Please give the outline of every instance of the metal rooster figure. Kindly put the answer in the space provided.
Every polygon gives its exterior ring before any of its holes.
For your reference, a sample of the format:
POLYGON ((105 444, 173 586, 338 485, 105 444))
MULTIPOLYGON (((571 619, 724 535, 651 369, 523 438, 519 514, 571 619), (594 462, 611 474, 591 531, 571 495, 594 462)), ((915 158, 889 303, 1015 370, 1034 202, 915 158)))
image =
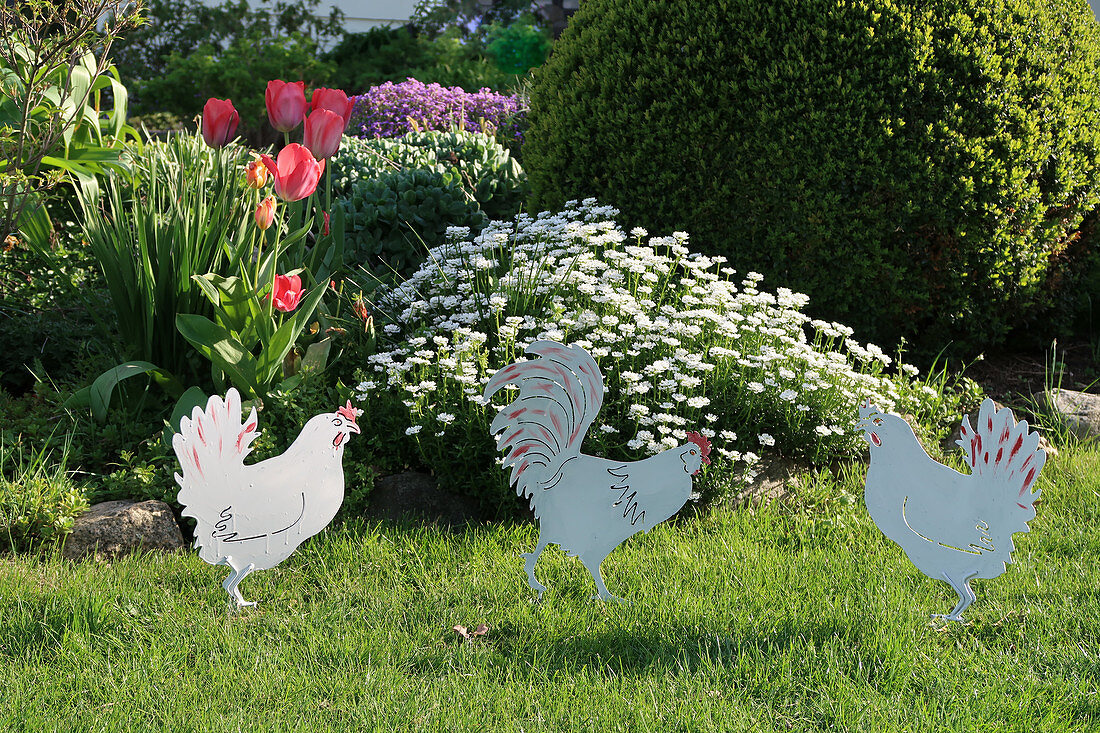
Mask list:
POLYGON ((538 592, 540 600, 546 588, 533 575, 538 558, 548 544, 557 544, 571 556, 578 556, 595 581, 600 600, 622 600, 609 593, 599 571, 603 560, 622 542, 641 530, 646 532, 678 511, 692 494, 692 477, 709 460, 710 442, 699 433, 687 433, 687 443, 638 462, 613 461, 581 454, 580 449, 585 435, 602 406, 604 391, 603 377, 594 359, 583 349, 550 341, 536 341, 525 352, 539 358, 515 363, 497 372, 483 391, 486 400, 509 383, 519 386, 519 395, 494 418, 490 428, 505 456, 503 466, 511 469, 511 482, 519 495, 529 499, 540 528, 536 550, 523 555, 530 587, 538 592))
POLYGON ((1028 524, 1035 516, 1034 504, 1040 493, 1034 486, 1047 454, 1038 448, 1039 434, 1029 431, 1027 421, 1016 421, 1010 409, 999 409, 987 398, 980 407, 975 427, 964 417, 958 444, 964 448, 971 473, 962 474, 933 460, 924 450, 908 423, 898 416, 881 412, 868 401, 859 411, 859 424, 870 447, 871 461, 866 478, 865 499, 869 514, 883 533, 902 548, 912 563, 925 575, 949 583, 960 599, 951 613, 934 617, 962 622, 961 614, 976 598, 969 584, 973 578, 993 578, 1003 573, 1014 549, 1012 534, 1029 530, 1028 524))
POLYGON ((335 412, 315 416, 306 423, 296 440, 283 454, 252 465, 244 465, 252 443, 259 434, 255 407, 242 422, 240 394, 230 387, 224 401, 218 394, 209 398, 205 411, 196 405, 190 418, 182 418, 179 432, 173 436, 173 446, 183 472, 174 476, 181 488, 177 498, 184 507, 183 515, 196 518, 195 542, 200 557, 208 563, 229 566, 232 572, 222 585, 237 607, 256 605, 243 599, 237 585, 253 570, 270 569, 288 557, 303 541, 325 529, 337 512, 344 498, 343 451, 350 434, 360 432, 350 401, 335 412))

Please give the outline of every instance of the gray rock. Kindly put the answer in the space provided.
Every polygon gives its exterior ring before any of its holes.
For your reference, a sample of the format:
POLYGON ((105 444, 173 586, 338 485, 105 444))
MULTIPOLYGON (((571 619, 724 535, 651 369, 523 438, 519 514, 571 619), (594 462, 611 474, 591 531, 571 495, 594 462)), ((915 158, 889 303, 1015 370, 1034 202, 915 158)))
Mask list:
POLYGON ((63 549, 63 556, 68 559, 75 560, 90 554, 100 557, 111 558, 130 553, 151 550, 174 551, 185 547, 185 541, 171 509, 162 501, 150 500, 139 503, 124 501, 110 501, 94 505, 76 519, 72 533, 67 537, 63 549))
POLYGON ((475 500, 439 489, 433 476, 417 472, 407 472, 378 479, 369 497, 368 516, 389 521, 397 521, 411 517, 433 521, 452 526, 460 526, 483 519, 480 508, 475 500))
POLYGON ((798 483, 798 477, 810 469, 792 460, 775 456, 769 456, 761 459, 756 468, 756 477, 733 496, 734 505, 758 507, 762 504, 785 500, 793 496, 793 489, 798 483))
POLYGON ((1061 422, 1080 438, 1086 438, 1100 435, 1100 395, 1086 393, 1065 389, 1050 389, 1036 395, 1033 398, 1038 410, 1042 411, 1061 422))

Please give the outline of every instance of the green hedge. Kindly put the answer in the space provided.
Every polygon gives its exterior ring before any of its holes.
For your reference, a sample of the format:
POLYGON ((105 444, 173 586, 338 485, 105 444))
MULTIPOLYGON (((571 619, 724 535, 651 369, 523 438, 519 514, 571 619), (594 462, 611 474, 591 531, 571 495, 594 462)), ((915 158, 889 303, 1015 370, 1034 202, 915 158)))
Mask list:
POLYGON ((672 0, 585 0, 533 83, 524 160, 533 189, 532 209, 555 209, 567 200, 592 196, 623 211, 623 219, 658 231, 687 230, 695 247, 729 257, 734 267, 811 295, 810 313, 855 326, 858 335, 888 346, 904 336, 927 354, 953 342, 955 351, 972 351, 1003 340, 1011 326, 1049 316, 1048 307, 1072 295, 1081 260, 1093 244, 1075 241, 1085 215, 1099 202, 1100 39, 1088 4, 1066 0, 935 0, 918 4, 889 0, 733 0, 693 4, 672 0))

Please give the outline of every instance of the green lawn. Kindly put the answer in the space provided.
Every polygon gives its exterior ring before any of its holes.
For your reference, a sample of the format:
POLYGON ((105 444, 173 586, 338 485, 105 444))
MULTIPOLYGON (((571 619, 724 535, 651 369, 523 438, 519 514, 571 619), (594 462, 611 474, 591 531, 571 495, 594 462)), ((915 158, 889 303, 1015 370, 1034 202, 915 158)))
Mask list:
POLYGON ((486 526, 459 533, 407 525, 345 526, 313 539, 279 569, 249 576, 241 591, 260 606, 230 616, 220 584, 226 569, 209 567, 192 555, 134 557, 110 564, 19 558, 0 559, 0 730, 157 730, 653 730, 1078 730, 1100 727, 1100 521, 1100 449, 1077 448, 1049 462, 1041 483, 1045 494, 1031 535, 1017 536, 1017 562, 995 581, 978 581, 967 625, 931 623, 928 614, 948 611, 957 600, 945 584, 926 579, 872 525, 861 505, 858 470, 839 482, 826 475, 808 483, 798 506, 754 512, 721 510, 703 519, 667 524, 620 547, 603 566, 610 589, 635 601, 609 607, 588 599, 594 586, 579 562, 552 548, 537 569, 550 590, 541 604, 534 603, 517 553, 531 549, 536 529, 529 525, 486 526), (451 627, 489 625, 488 635, 463 643, 451 627))

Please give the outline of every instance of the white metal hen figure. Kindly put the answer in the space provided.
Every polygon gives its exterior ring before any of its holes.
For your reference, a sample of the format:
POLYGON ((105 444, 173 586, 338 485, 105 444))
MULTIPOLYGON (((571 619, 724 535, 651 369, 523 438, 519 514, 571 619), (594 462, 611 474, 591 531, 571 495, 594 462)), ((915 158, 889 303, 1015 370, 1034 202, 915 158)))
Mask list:
POLYGON ((173 438, 173 447, 183 470, 174 476, 181 488, 177 498, 184 507, 183 515, 196 518, 195 542, 200 557, 208 563, 228 565, 232 572, 222 585, 238 607, 255 605, 244 600, 237 586, 252 571, 272 568, 289 556, 303 542, 326 527, 337 513, 344 497, 343 448, 351 433, 360 433, 350 401, 335 412, 315 416, 306 423, 296 440, 283 454, 252 465, 244 465, 252 442, 259 435, 255 408, 242 423, 240 396, 236 389, 230 387, 224 401, 216 395, 209 398, 205 411, 196 405, 190 418, 182 418, 179 432, 173 438))
POLYGON ((548 544, 557 544, 571 556, 578 556, 595 581, 601 600, 620 600, 608 592, 600 572, 602 561, 622 542, 639 531, 648 531, 680 510, 692 493, 692 477, 709 460, 710 444, 704 436, 688 432, 687 443, 638 462, 613 461, 581 454, 580 449, 584 436, 601 408, 604 392, 603 377, 595 361, 582 348, 539 340, 525 351, 540 358, 513 364, 497 372, 485 387, 485 400, 510 383, 519 386, 519 395, 495 417, 490 429, 505 457, 503 467, 511 467, 511 481, 519 495, 528 498, 540 528, 538 544, 532 553, 524 554, 529 584, 541 596, 546 589, 533 574, 539 556, 548 544))
POLYGON ((861 419, 858 425, 870 446, 871 462, 866 476, 865 501, 871 517, 886 536, 901 546, 914 565, 927 576, 945 581, 958 593, 959 602, 949 614, 935 616, 961 622, 961 614, 976 598, 969 584, 973 578, 993 578, 1003 573, 1014 549, 1012 534, 1029 531, 1028 522, 1035 517, 1034 503, 1041 492, 1033 487, 1047 456, 1038 446, 1039 434, 1029 432, 1026 421, 1016 422, 1010 409, 997 409, 989 398, 981 405, 975 427, 964 417, 959 444, 966 452, 971 474, 962 474, 933 460, 923 449, 908 422, 895 415, 882 413, 868 401, 859 411, 861 419))

